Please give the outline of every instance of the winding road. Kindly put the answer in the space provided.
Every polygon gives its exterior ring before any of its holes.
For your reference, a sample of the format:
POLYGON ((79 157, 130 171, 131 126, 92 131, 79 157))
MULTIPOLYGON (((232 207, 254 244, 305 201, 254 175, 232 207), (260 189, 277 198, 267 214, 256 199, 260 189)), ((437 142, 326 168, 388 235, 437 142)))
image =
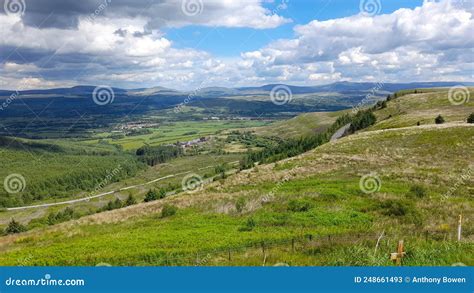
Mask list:
POLYGON ((41 204, 28 206, 16 207, 6 208, 7 211, 23 210, 28 209, 47 207, 55 206, 60 205, 69 204, 86 201, 97 198, 107 195, 112 194, 117 192, 131 189, 151 184, 166 179, 190 173, 192 172, 190 171, 185 172, 164 176, 145 183, 124 187, 119 189, 95 195, 82 198, 76 199, 60 202, 41 204))
POLYGON ((349 124, 351 123, 347 124, 336 131, 331 138, 330 141, 334 141, 337 140, 342 137, 345 133, 350 128, 351 124, 349 124))
MULTIPOLYGON (((188 171, 179 173, 169 175, 155 179, 145 183, 124 187, 117 190, 110 191, 87 197, 76 199, 59 202, 40 204, 36 205, 16 207, 6 208, 5 211, 14 211, 30 209, 48 207, 75 203, 80 202, 87 201, 107 195, 115 193, 121 191, 123 191, 135 188, 152 184, 166 179, 171 178, 182 175, 191 173, 193 171, 188 171)), ((214 167, 216 166, 208 166, 206 167, 200 168, 197 170, 201 170, 214 167)), ((234 161, 227 164, 234 164, 240 161, 234 161)))

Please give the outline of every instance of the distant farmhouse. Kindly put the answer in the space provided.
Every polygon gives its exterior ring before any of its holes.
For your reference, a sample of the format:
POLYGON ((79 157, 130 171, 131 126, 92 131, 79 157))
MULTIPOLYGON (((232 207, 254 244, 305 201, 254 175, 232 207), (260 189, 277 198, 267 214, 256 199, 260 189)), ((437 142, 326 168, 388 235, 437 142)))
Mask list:
POLYGON ((205 137, 201 137, 199 138, 184 142, 177 142, 175 145, 180 147, 184 149, 191 147, 196 146, 205 142, 209 140, 209 138, 205 137))

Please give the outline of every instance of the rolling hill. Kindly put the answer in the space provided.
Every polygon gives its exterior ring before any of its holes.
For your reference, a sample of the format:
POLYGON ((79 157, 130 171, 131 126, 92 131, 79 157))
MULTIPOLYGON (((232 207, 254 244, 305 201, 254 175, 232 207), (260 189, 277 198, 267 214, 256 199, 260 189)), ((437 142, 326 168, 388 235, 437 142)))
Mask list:
POLYGON ((376 113, 379 123, 370 129, 382 129, 415 126, 418 122, 421 125, 434 124, 434 117, 441 114, 448 123, 464 123, 474 107, 474 99, 468 97, 474 97, 474 88, 467 88, 466 93, 461 93, 464 97, 460 96, 462 105, 457 105, 454 100, 450 101, 449 96, 449 88, 439 88, 441 89, 422 90, 417 90, 418 94, 414 94, 413 91, 407 91, 401 92, 400 97, 388 103, 387 108, 381 110, 376 113))
POLYGON ((163 199, 89 216, 76 220, 15 235, 0 237, 0 265, 96 265, 102 263, 113 265, 276 265, 283 263, 290 265, 391 265, 388 255, 393 252, 399 240, 404 240, 407 253, 403 263, 407 265, 450 265, 458 263, 474 266, 474 214, 472 166, 474 155, 474 125, 464 122, 468 115, 474 111, 471 101, 457 106, 447 104, 447 91, 410 94, 389 101, 386 108, 375 111, 379 122, 367 129, 323 145, 301 155, 271 164, 260 165, 227 178, 213 182, 194 192, 177 194, 163 199), (462 241, 456 242, 457 224, 459 214, 464 216, 462 241), (434 124, 434 118, 439 114, 446 118, 446 124, 434 124), (177 213, 164 213, 171 205, 178 208, 177 213))
MULTIPOLYGON (((307 112, 332 112, 351 108, 362 103, 370 104, 384 98, 388 94, 404 88, 430 88, 438 86, 448 87, 459 84, 454 82, 401 84, 389 83, 360 83, 340 82, 327 85, 317 86, 266 85, 261 87, 237 88, 208 87, 187 91, 180 91, 161 87, 134 89, 127 89, 100 87, 98 92, 104 100, 98 103, 94 99, 94 86, 77 86, 70 88, 16 91, 12 90, 0 90, 0 109, 5 110, 0 112, 0 135, 30 138, 81 138, 90 137, 95 129, 111 129, 119 123, 153 117, 156 123, 166 121, 201 120, 215 117, 222 119, 241 117, 252 119, 287 119, 307 112), (274 103, 271 96, 279 95, 272 92, 276 86, 281 87, 283 95, 288 94, 288 100, 281 104, 274 103), (198 110, 185 112, 186 107, 198 110)), ((471 83, 460 83, 460 85, 468 85, 471 83)))
POLYGON ((279 121, 266 126, 250 129, 258 135, 268 137, 277 136, 281 138, 296 138, 322 132, 335 122, 338 116, 342 115, 346 111, 339 111, 335 112, 315 112, 302 114, 288 120, 279 121))

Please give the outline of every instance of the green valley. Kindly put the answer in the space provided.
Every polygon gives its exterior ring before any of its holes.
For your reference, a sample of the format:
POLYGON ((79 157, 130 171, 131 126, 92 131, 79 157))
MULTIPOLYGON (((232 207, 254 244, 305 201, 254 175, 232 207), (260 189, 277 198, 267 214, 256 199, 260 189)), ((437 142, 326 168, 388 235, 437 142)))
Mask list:
MULTIPOLYGON (((15 265, 181 265, 392 265, 389 256, 399 240, 404 240, 407 254, 403 261, 404 265, 452 265, 458 263, 474 266, 473 191, 474 126, 465 120, 474 110, 472 101, 459 105, 450 104, 446 89, 392 95, 385 105, 371 106, 359 111, 373 114, 377 122, 361 122, 367 117, 354 115, 349 111, 304 114, 290 120, 275 122, 266 126, 241 128, 232 123, 214 131, 195 133, 208 136, 207 140, 184 151, 183 155, 152 167, 141 166, 131 150, 149 139, 139 135, 136 144, 124 143, 125 152, 112 141, 103 143, 102 150, 113 152, 104 158, 135 158, 136 174, 129 174, 104 187, 104 191, 113 191, 102 198, 71 205, 75 216, 51 225, 46 220, 48 213, 65 211, 63 206, 34 210, 4 211, 0 213, 5 228, 11 218, 17 219, 31 230, 21 233, 11 233, 0 238, 0 264, 15 265), (241 168, 237 163, 259 152, 267 152, 281 160, 252 161, 253 166, 241 168), (329 142, 330 135, 348 121, 362 125, 339 139, 329 142), (158 199, 142 202, 151 189, 164 190, 158 199), (462 241, 456 241, 458 216, 463 215, 462 241), (307 152, 304 145, 309 138, 319 135, 320 139, 310 143, 313 147, 307 152), (117 198, 122 202, 106 210, 100 209, 117 198), (282 144, 276 137, 280 134, 295 143, 282 144), (152 181, 167 176, 171 177, 130 189, 126 187, 152 181), (445 123, 435 124, 436 115, 444 117, 445 123), (138 202, 124 204, 130 194, 138 202), (195 176, 191 183, 185 181, 189 172, 195 176), (348 117, 333 125, 339 116, 348 117)), ((71 151, 84 147, 83 156, 91 156, 96 144, 90 141, 58 145, 71 151)), ((190 137, 182 131, 177 131, 177 140, 190 137)))

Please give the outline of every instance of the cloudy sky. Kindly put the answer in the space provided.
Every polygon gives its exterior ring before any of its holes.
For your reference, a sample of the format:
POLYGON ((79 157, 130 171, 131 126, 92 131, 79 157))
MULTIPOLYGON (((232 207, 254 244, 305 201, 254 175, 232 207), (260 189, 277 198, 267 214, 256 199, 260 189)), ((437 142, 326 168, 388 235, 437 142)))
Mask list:
POLYGON ((396 82, 429 81, 474 81, 474 0, 359 0, 93 0, 0 0, 0 89, 46 88, 84 84, 95 85, 99 84, 127 88, 162 86, 180 89, 193 89, 205 86, 251 86, 272 83, 282 83, 298 85, 314 85, 342 81, 396 82))

